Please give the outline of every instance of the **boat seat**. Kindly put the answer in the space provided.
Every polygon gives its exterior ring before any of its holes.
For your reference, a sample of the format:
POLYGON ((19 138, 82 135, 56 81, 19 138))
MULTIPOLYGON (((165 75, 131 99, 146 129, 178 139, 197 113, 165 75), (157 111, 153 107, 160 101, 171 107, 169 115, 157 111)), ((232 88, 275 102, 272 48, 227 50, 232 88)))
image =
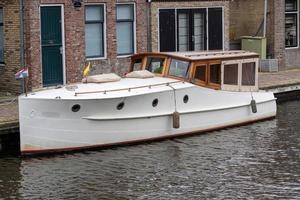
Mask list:
POLYGON ((82 82, 85 83, 101 83, 112 82, 116 82, 121 80, 121 77, 114 73, 107 73, 109 74, 104 74, 88 76, 82 79, 82 82))
POLYGON ((143 78, 141 79, 148 78, 153 78, 154 76, 155 75, 147 70, 136 70, 138 71, 133 71, 127 74, 126 73, 126 78, 143 78))

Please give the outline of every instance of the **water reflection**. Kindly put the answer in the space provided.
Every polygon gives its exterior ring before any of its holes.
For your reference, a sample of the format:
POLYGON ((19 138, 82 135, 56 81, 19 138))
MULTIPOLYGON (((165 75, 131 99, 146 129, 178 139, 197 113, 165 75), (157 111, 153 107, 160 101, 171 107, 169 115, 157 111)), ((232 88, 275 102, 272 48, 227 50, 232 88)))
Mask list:
POLYGON ((15 158, 6 158, 0 159, 0 198, 31 199, 136 199, 240 199, 297 199, 300 195, 300 141, 299 132, 300 106, 299 101, 282 104, 278 106, 278 115, 276 119, 245 126, 212 132, 208 134, 128 147, 117 148, 106 150, 39 158, 26 159, 21 161, 15 158))
POLYGON ((21 186, 22 178, 20 171, 21 160, 16 158, 0 158, 0 199, 8 199, 6 198, 15 199, 19 199, 20 195, 18 191, 21 186))

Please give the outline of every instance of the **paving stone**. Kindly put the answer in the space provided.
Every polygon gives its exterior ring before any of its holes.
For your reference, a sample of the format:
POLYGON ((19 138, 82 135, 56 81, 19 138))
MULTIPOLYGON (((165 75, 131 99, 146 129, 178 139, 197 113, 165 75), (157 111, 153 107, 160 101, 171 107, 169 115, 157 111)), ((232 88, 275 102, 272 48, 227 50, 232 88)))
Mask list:
POLYGON ((277 72, 269 73, 259 73, 258 82, 259 88, 262 89, 276 88, 277 87, 284 86, 295 85, 300 84, 300 69, 296 69, 292 70, 289 70, 277 72))

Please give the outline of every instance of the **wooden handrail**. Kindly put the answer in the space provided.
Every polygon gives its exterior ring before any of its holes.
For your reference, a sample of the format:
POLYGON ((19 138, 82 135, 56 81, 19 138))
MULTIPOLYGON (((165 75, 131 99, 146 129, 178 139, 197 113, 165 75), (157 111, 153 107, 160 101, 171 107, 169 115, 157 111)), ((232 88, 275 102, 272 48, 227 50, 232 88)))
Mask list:
POLYGON ((165 85, 167 86, 171 84, 178 83, 180 82, 185 83, 184 81, 180 80, 178 81, 176 81, 164 83, 155 84, 142 86, 139 86, 127 88, 118 89, 104 90, 93 91, 83 92, 75 92, 75 96, 82 94, 89 94, 98 93, 102 93, 106 94, 108 92, 125 91, 126 91, 126 90, 130 92, 133 89, 137 89, 144 88, 148 87, 149 88, 157 86, 165 85))

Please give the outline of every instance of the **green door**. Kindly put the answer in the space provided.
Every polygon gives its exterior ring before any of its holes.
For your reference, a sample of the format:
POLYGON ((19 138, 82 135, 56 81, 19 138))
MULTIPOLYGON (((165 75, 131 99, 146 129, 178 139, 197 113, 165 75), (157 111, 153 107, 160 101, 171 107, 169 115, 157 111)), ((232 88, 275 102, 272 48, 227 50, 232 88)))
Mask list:
POLYGON ((42 70, 43 86, 51 86, 56 85, 63 84, 63 57, 62 52, 63 54, 62 45, 62 29, 61 6, 42 6, 41 9, 41 30, 42 62, 42 70))

